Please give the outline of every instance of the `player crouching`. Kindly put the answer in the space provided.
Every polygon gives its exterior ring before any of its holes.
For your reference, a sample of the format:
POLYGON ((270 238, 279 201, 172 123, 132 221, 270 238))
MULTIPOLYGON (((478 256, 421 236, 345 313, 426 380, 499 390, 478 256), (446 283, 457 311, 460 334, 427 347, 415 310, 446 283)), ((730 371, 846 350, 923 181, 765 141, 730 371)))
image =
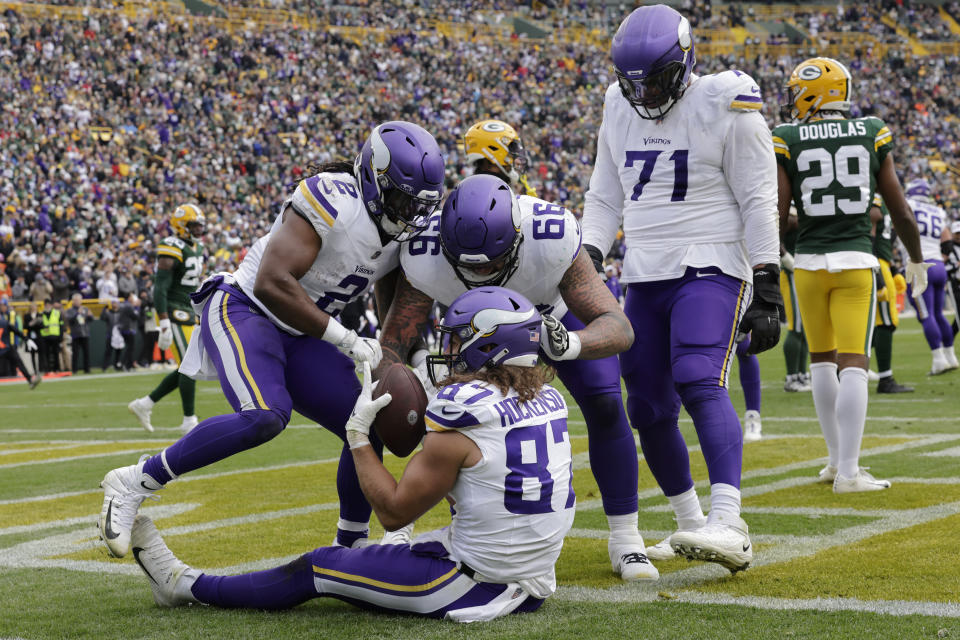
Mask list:
POLYGON ((534 611, 556 588, 554 567, 575 512, 575 498, 572 487, 572 458, 566 422, 567 407, 560 393, 547 384, 553 372, 537 362, 542 318, 530 302, 515 292, 497 287, 481 287, 460 295, 449 308, 440 329, 450 335, 450 354, 430 357, 431 376, 439 390, 428 404, 422 449, 411 458, 399 482, 386 470, 367 440, 370 427, 378 411, 392 400, 388 393, 371 400, 370 364, 364 363, 363 390, 345 427, 362 489, 384 527, 392 531, 412 522, 447 497, 453 507, 451 526, 419 535, 411 544, 372 545, 360 548, 320 547, 288 564, 264 571, 232 576, 213 576, 190 567, 175 558, 148 517, 139 514, 132 529, 133 554, 150 581, 156 602, 163 607, 197 603, 236 608, 285 609, 317 597, 335 597, 363 607, 466 622, 492 619, 509 613, 534 611))

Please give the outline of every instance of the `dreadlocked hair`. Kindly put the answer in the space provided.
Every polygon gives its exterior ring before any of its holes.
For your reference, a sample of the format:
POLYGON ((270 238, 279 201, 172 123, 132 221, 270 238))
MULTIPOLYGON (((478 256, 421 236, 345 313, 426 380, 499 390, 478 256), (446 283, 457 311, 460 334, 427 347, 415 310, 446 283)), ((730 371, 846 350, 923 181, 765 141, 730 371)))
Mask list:
POLYGON ((523 367, 507 365, 485 368, 477 371, 458 373, 453 373, 439 383, 439 388, 451 384, 479 381, 488 383, 498 388, 502 395, 507 395, 511 388, 517 393, 520 403, 524 403, 534 398, 541 390, 543 386, 553 380, 555 373, 555 369, 545 364, 541 363, 534 367, 523 367))
MULTIPOLYGON (((353 163, 345 159, 339 159, 322 163, 318 165, 311 163, 305 167, 304 175, 308 177, 313 176, 319 173, 345 173, 353 175, 353 163)), ((300 179, 285 186, 292 192, 299 186, 300 179)))

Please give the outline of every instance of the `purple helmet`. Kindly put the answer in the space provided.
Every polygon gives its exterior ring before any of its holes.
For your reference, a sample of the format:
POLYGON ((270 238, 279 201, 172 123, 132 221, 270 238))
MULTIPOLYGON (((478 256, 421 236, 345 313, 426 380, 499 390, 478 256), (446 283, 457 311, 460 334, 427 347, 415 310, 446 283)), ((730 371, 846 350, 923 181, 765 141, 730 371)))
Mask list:
POLYGON ((681 96, 686 88, 695 62, 694 41, 688 20, 675 10, 665 5, 642 6, 632 11, 621 24, 613 38, 611 53, 621 92, 643 119, 662 119, 681 96))
POLYGON ((909 197, 916 197, 920 196, 925 197, 930 197, 932 193, 932 188, 929 182, 922 178, 909 180, 905 186, 905 194, 909 197))
POLYGON ((531 302, 517 292, 501 287, 482 287, 462 293, 449 307, 438 329, 443 333, 448 333, 460 340, 458 353, 427 356, 427 365, 430 378, 435 386, 451 372, 458 373, 479 370, 484 367, 506 365, 532 367, 537 365, 542 317, 531 302))
POLYGON ((517 270, 519 249, 522 240, 520 222, 521 214, 518 201, 508 184, 496 176, 477 174, 465 179, 448 195, 443 207, 440 220, 440 242, 443 253, 458 277, 468 289, 483 286, 500 286, 517 270))
POLYGON ((399 241, 408 240, 425 229, 430 215, 439 205, 443 191, 444 161, 434 137, 420 126, 403 120, 384 123, 374 128, 355 160, 354 171, 364 204, 382 232, 390 238, 399 241))

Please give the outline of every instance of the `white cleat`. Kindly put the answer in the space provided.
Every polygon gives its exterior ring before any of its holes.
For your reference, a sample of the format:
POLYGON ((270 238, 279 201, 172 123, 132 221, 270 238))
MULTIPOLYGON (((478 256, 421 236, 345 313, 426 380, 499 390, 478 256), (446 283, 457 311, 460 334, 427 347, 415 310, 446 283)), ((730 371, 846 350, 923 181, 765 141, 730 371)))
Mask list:
POLYGON ((760 412, 753 410, 749 410, 745 412, 743 424, 743 437, 744 441, 751 442, 760 440, 762 436, 762 426, 760 412))
POLYGON ((199 421, 196 415, 190 416, 184 416, 181 424, 179 428, 182 433, 185 434, 189 432, 199 424, 199 421))
POLYGON ((934 376, 935 375, 939 375, 951 370, 949 362, 942 349, 937 349, 932 352, 933 356, 931 369, 928 375, 934 376))
POLYGON ((409 546, 411 542, 414 523, 412 523, 393 531, 385 531, 379 543, 382 545, 393 545, 400 544, 409 546))
POLYGON ((720 518, 698 529, 690 531, 678 531, 671 536, 671 545, 676 552, 689 560, 699 560, 718 563, 735 573, 748 567, 753 557, 752 544, 749 537, 747 524, 739 517, 720 518))
POLYGON ((948 366, 948 370, 952 370, 960 368, 960 361, 959 363, 953 346, 952 346, 942 348, 943 353, 948 366))
POLYGON ((646 554, 648 558, 653 561, 667 561, 678 557, 676 553, 673 549, 670 543, 672 535, 667 537, 654 545, 646 547, 646 554))
POLYGON ((868 369, 867 373, 868 377, 868 381, 874 381, 874 382, 879 380, 879 373, 875 371, 868 369))
POLYGON ((113 557, 124 557, 129 549, 133 523, 140 505, 147 498, 157 498, 153 493, 163 487, 142 471, 144 463, 150 456, 145 454, 137 464, 115 469, 107 473, 100 485, 104 490, 103 504, 98 523, 101 537, 113 557))
POLYGON ((166 545, 151 519, 143 515, 138 515, 134 521, 131 538, 133 555, 137 563, 149 579, 155 601, 159 606, 174 607, 199 602, 192 594, 191 588, 201 574, 199 570, 191 568, 177 558, 166 545))
POLYGON ((828 464, 818 472, 818 482, 832 484, 837 476, 837 467, 828 464))
POLYGON ((618 575, 625 581, 631 582, 642 581, 655 581, 659 579, 660 575, 658 570, 650 561, 641 537, 637 536, 637 540, 633 542, 615 542, 608 539, 608 553, 614 573, 618 575))
POLYGON ((879 480, 875 478, 862 467, 860 467, 857 476, 850 478, 846 478, 838 474, 834 480, 833 489, 833 493, 851 493, 877 491, 890 488, 891 484, 888 480, 879 480))
POLYGON ((143 428, 148 432, 153 432, 154 428, 151 423, 151 415, 153 403, 149 401, 149 397, 145 398, 138 398, 132 401, 127 405, 130 412, 135 415, 143 428))

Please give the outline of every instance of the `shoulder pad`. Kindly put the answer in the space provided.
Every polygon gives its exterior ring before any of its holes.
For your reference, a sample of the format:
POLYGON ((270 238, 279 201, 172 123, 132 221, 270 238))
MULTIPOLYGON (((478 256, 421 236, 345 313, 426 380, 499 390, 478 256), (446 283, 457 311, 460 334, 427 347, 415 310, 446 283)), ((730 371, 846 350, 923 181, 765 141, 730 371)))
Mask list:
POLYGON ((729 110, 746 112, 759 111, 763 108, 763 99, 758 84, 750 75, 736 70, 729 70, 716 75, 722 81, 724 100, 729 110))
POLYGON ((301 181, 289 201, 296 211, 302 215, 310 222, 321 237, 324 237, 335 224, 341 209, 359 202, 359 195, 354 179, 344 174, 321 173, 301 181))
POLYGON ((468 407, 454 399, 438 397, 452 388, 445 387, 439 391, 439 395, 429 402, 425 415, 425 423, 428 431, 441 432, 472 427, 480 425, 481 421, 468 407))
POLYGON ((164 239, 158 244, 157 251, 158 258, 162 256, 171 257, 179 261, 183 262, 183 250, 186 245, 182 240, 174 236, 171 236, 164 239))

